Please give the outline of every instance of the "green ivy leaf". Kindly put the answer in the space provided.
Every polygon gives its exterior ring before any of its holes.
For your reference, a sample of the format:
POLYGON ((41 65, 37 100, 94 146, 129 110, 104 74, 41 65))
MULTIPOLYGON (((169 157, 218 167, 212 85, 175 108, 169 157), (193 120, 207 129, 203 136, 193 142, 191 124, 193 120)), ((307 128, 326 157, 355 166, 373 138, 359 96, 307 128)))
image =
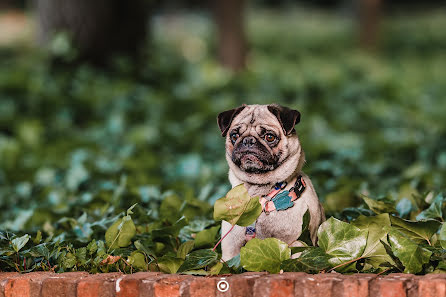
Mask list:
POLYGON ((128 256, 127 262, 135 268, 141 270, 147 270, 147 263, 144 254, 138 251, 133 251, 129 257, 128 256))
POLYGON ((184 261, 183 259, 174 257, 168 256, 165 255, 157 260, 158 264, 158 266, 162 272, 173 274, 176 273, 184 261))
POLYGON ((223 263, 222 262, 218 262, 213 266, 212 266, 209 272, 210 275, 218 275, 223 267, 223 263))
POLYGON ((80 248, 76 249, 75 253, 76 259, 79 264, 84 265, 87 261, 87 248, 85 247, 80 248))
POLYGON ((101 257, 107 254, 107 253, 104 241, 100 240, 96 242, 98 247, 97 252, 96 252, 99 257, 101 257))
POLYGON ((215 222, 214 220, 204 219, 205 218, 201 218, 199 219, 195 219, 188 222, 187 226, 186 226, 180 230, 179 236, 182 241, 188 241, 193 240, 196 234, 201 231, 214 224, 215 222))
POLYGON ((309 227, 311 219, 311 215, 308 209, 307 210, 304 215, 302 221, 302 233, 310 229, 309 228, 309 227))
POLYGON ((131 244, 131 239, 135 236, 136 232, 136 228, 130 216, 128 215, 122 218, 118 219, 115 223, 110 226, 106 232, 105 237, 106 242, 109 249, 115 249, 121 247, 125 247, 131 244))
POLYGON ((239 255, 235 256, 227 261, 226 262, 227 266, 234 269, 238 269, 240 266, 241 265, 240 260, 240 254, 237 254, 239 255))
POLYGON ((178 220, 181 216, 180 210, 183 202, 176 194, 172 194, 165 197, 164 198, 160 206, 159 213, 160 211, 160 217, 167 220, 172 223, 173 223, 178 220))
POLYGON ((188 221, 185 217, 181 217, 181 218, 174 222, 172 226, 170 226, 152 230, 152 235, 153 239, 167 239, 172 237, 176 237, 179 235, 180 231, 183 227, 187 225, 188 221))
POLYGON ((212 246, 216 239, 216 236, 220 228, 220 226, 215 226, 211 228, 203 230, 196 234, 196 236, 194 240, 195 246, 197 248, 212 246))
POLYGON ((307 246, 305 243, 301 242, 303 245, 304 246, 294 247, 290 247, 292 255, 296 253, 300 253, 308 249, 315 248, 312 246, 307 246))
POLYGON ((87 248, 89 255, 91 255, 95 253, 97 251, 98 247, 96 242, 97 241, 93 239, 87 246, 87 248))
POLYGON ((185 259, 187 254, 193 250, 194 246, 194 241, 187 241, 180 245, 177 252, 177 257, 183 259, 185 259))
MULTIPOLYGON (((395 264, 393 267, 402 272, 404 271, 404 267, 399 258, 393 253, 392 248, 389 243, 385 242, 381 240, 380 243, 384 246, 387 253, 392 259, 395 264)), ((388 266, 392 266, 392 265, 389 264, 388 266)))
POLYGON ((439 235, 439 240, 440 244, 443 249, 446 249, 446 227, 445 223, 442 223, 441 230, 440 228, 439 235))
POLYGON ((209 275, 209 272, 203 269, 199 269, 195 270, 188 270, 181 273, 183 274, 192 275, 201 276, 205 276, 209 275))
MULTIPOLYGON (((129 215, 133 214, 133 210, 137 205, 137 203, 134 204, 130 207, 127 209, 126 214, 127 216, 131 216, 129 215)), ((125 179, 126 179, 126 176, 124 176, 120 178, 125 179)))
POLYGON ((47 260, 49 260, 51 253, 47 245, 48 245, 47 243, 43 243, 31 248, 30 252, 31 252, 33 256, 38 257, 42 257, 47 260))
POLYGON ((384 201, 380 201, 370 198, 367 197, 363 195, 362 198, 367 205, 371 210, 377 214, 386 213, 397 213, 397 210, 396 210, 394 205, 390 203, 384 201))
POLYGON ((160 253, 165 247, 165 244, 161 242, 156 242, 155 245, 155 250, 156 254, 160 253))
POLYGON ((279 273, 281 262, 290 258, 291 251, 287 244, 275 238, 269 238, 262 240, 257 238, 253 238, 243 247, 241 248, 240 257, 240 262, 243 268, 250 271, 267 271, 271 273, 279 273))
POLYGON ((42 233, 39 229, 38 231, 35 238, 34 237, 33 243, 35 244, 39 244, 41 242, 42 238, 42 233))
POLYGON ((302 229, 301 234, 298 239, 300 241, 306 245, 313 245, 313 243, 311 239, 311 236, 309 226, 311 219, 311 215, 308 208, 303 217, 302 224, 302 229))
POLYGON ((391 225, 389 214, 385 213, 376 216, 368 217, 362 215, 357 218, 352 224, 362 230, 368 231, 367 242, 365 249, 362 256, 367 258, 367 263, 373 266, 373 268, 382 270, 383 268, 380 264, 387 262, 393 265, 394 264, 392 258, 387 254, 386 250, 381 241, 387 242, 387 235, 391 225))
POLYGON ((256 220, 262 211, 261 205, 259 202, 259 197, 250 197, 243 183, 235 187, 226 194, 226 196, 217 200, 214 205, 214 219, 217 221, 224 220, 233 225, 248 226, 256 220))
POLYGON ((76 256, 71 253, 67 253, 62 259, 62 263, 61 263, 63 268, 68 269, 69 269, 75 266, 76 262, 76 256))
POLYGON ((201 216, 203 213, 207 213, 213 207, 204 201, 194 198, 189 198, 185 201, 184 201, 182 205, 180 210, 183 215, 184 216, 189 219, 192 219, 197 216, 201 216))
POLYGON ((436 269, 441 270, 442 273, 445 273, 446 271, 446 261, 444 260, 443 260, 439 262, 436 269))
POLYGON ((330 261, 329 259, 330 264, 334 266, 342 264, 360 257, 363 253, 365 249, 367 241, 368 231, 366 230, 361 230, 354 226, 331 217, 321 225, 318 231, 318 244, 325 252, 331 256, 330 261))
POLYGON ((209 249, 203 249, 195 251, 194 251, 187 255, 185 260, 181 266, 178 270, 178 272, 183 272, 191 270, 196 270, 202 268, 215 262, 218 258, 218 254, 215 252, 209 249))
POLYGON ((140 243, 142 242, 138 240, 134 242, 136 249, 144 253, 149 257, 151 257, 155 255, 155 252, 151 250, 151 249, 147 247, 144 244, 140 243))
POLYGON ((322 248, 318 247, 315 247, 304 250, 298 258, 294 259, 290 259, 283 261, 280 267, 284 272, 302 272, 313 273, 328 269, 332 266, 329 262, 330 256, 326 254, 322 248))
POLYGON ((411 221, 402 219, 397 217, 391 216, 391 222, 392 226, 402 232, 411 239, 416 241, 420 243, 424 241, 430 242, 433 235, 437 232, 441 225, 439 221, 434 220, 418 221, 411 221))
POLYGON ((444 199, 442 195, 443 194, 439 194, 434 200, 428 208, 424 210, 416 216, 417 221, 418 220, 437 219, 442 219, 443 215, 442 210, 444 199))
POLYGON ((11 242, 13 248, 16 253, 18 253, 27 243, 30 240, 31 236, 27 234, 23 235, 24 236, 14 238, 11 242))
POLYGON ((408 237, 405 234, 394 228, 391 228, 389 235, 389 241, 393 252, 396 257, 398 257, 401 262, 405 267, 404 272, 407 273, 411 273, 415 274, 420 272, 422 269, 422 265, 428 263, 432 252, 418 244, 408 237))
POLYGON ((402 198, 396 205, 396 209, 400 217, 405 217, 409 215, 414 209, 415 208, 410 199, 406 198, 402 198))

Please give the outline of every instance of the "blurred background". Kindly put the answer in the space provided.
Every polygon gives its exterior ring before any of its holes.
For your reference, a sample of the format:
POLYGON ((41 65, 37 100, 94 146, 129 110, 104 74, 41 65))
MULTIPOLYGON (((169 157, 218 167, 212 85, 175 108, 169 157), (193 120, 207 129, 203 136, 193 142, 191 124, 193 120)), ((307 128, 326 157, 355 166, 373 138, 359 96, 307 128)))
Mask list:
POLYGON ((40 230, 51 237, 65 228, 80 240, 90 240, 101 219, 110 218, 138 202, 139 223, 174 218, 182 214, 211 217, 211 205, 229 190, 223 140, 216 123, 217 113, 243 104, 265 104, 274 102, 300 110, 303 119, 296 129, 308 158, 304 170, 310 176, 329 216, 356 215, 342 209, 360 205, 360 194, 404 203, 405 210, 416 207, 412 196, 443 191, 446 174, 446 4, 442 1, 324 0, 310 1, 284 0, 168 1, 146 0, 38 0, 34 1, 0 0, 0 208, 0 229, 33 232, 40 230))

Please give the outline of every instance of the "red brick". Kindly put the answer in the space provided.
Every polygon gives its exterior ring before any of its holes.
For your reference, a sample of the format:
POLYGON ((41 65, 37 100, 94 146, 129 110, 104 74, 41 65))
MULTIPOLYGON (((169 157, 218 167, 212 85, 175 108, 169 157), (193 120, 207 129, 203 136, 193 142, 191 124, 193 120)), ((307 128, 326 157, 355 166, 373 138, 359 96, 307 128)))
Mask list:
POLYGON ((122 276, 116 280, 116 297, 140 297, 141 286, 142 280, 147 279, 154 278, 161 273, 155 272, 139 272, 134 274, 122 276))
POLYGON ((31 273, 23 274, 9 278, 6 283, 4 287, 4 297, 39 297, 43 280, 47 278, 55 275, 54 273, 44 272, 39 272, 35 273, 31 273))
POLYGON ((442 274, 435 274, 431 275, 428 275, 420 278, 418 282, 418 297, 435 297, 446 296, 446 275, 442 274))
POLYGON ((5 296, 4 294, 5 286, 10 278, 16 276, 20 275, 19 274, 15 272, 0 272, 0 297, 4 297, 5 296))
POLYGON ((77 287, 77 297, 100 297, 115 296, 115 287, 116 289, 115 283, 116 279, 123 275, 120 273, 108 273, 106 274, 100 274, 90 275, 87 277, 83 278, 78 282, 77 287))
POLYGON ((72 297, 76 297, 77 289, 77 283, 83 278, 88 276, 88 273, 84 272, 71 272, 67 273, 59 274, 49 277, 43 281, 41 293, 41 297, 53 297, 57 296, 72 297))
MULTIPOLYGON (((228 297, 226 296, 237 297, 249 297, 253 296, 253 289, 255 282, 255 280, 262 276, 268 274, 265 272, 248 272, 241 274, 237 275, 233 275, 229 277, 225 277, 224 280, 228 282, 229 286, 229 290, 225 292, 216 291, 216 296, 221 296, 228 297)), ((217 278, 217 283, 222 278, 217 278)))
POLYGON ((405 283, 405 279, 397 279, 390 277, 386 278, 380 278, 373 282, 373 285, 376 286, 372 292, 371 296, 375 297, 406 297, 407 295, 405 283))
POLYGON ((297 281, 295 285, 295 296, 310 297, 335 297, 342 296, 342 283, 344 276, 340 274, 330 273, 325 274, 309 275, 303 279, 297 281))
POLYGON ((369 297, 369 282, 376 277, 376 275, 370 274, 357 274, 355 275, 350 275, 344 278, 343 283, 343 297, 369 297))
POLYGON ((221 277, 198 277, 186 275, 173 275, 154 273, 138 273, 131 275, 125 275, 117 273, 90 275, 86 273, 68 273, 58 274, 41 272, 24 274, 10 273, 0 273, 0 297, 55 297, 59 296, 72 297, 104 297, 108 296, 143 297, 161 296, 166 297, 179 296, 202 297, 223 297, 240 296, 247 297, 252 296, 261 297, 286 296, 309 297, 431 297, 446 297, 446 274, 435 274, 423 276, 417 276, 405 274, 391 274, 387 276, 379 276, 368 274, 342 275, 333 273, 310 275, 303 273, 286 273, 273 275, 265 273, 247 273, 238 275, 226 276, 225 280, 230 285, 227 292, 219 292, 216 286, 221 277))
POLYGON ((270 282, 270 292, 269 297, 291 296, 293 296, 294 290, 294 284, 292 280, 288 279, 283 279, 277 280, 271 279, 270 282))
POLYGON ((282 274, 266 275, 255 280, 254 289, 253 287, 254 296, 265 297, 294 296, 295 280, 304 278, 308 275, 305 273, 293 273, 287 272, 282 274))
POLYGON ((150 277, 146 277, 142 279, 141 278, 141 283, 139 284, 140 292, 140 297, 151 297, 155 296, 154 288, 154 284, 160 280, 160 279, 168 277, 170 277, 173 275, 165 274, 158 274, 160 275, 155 275, 150 277))
POLYGON ((213 277, 209 278, 203 277, 197 278, 199 277, 192 279, 189 284, 189 295, 195 297, 215 297, 216 295, 216 290, 217 280, 219 280, 219 277, 218 279, 213 277))
POLYGON ((30 297, 31 295, 31 290, 29 282, 27 279, 19 278, 15 279, 10 279, 6 285, 5 288, 5 297, 30 297))
POLYGON ((0 281, 7 279, 15 275, 19 275, 19 273, 15 272, 0 272, 0 281))
POLYGON ((174 297, 181 296, 188 286, 189 281, 193 279, 193 276, 183 275, 171 275, 161 278, 153 284, 153 292, 155 297, 174 297))

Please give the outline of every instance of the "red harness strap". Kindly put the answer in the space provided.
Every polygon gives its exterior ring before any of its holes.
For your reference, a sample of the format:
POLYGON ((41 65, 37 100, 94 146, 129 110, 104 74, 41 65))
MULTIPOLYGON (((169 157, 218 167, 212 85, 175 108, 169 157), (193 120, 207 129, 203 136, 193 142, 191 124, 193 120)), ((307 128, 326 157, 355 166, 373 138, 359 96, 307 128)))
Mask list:
MULTIPOLYGON (((276 184, 274 189, 270 193, 263 197, 259 198, 259 201, 262 206, 262 210, 267 214, 272 211, 277 210, 274 198, 281 192, 285 192, 284 195, 288 197, 288 201, 294 202, 295 200, 299 199, 306 188, 305 182, 302 176, 298 176, 295 184, 289 191, 282 191, 287 186, 286 182, 276 184)), ((256 236, 255 222, 247 227, 245 233, 246 240, 248 241, 256 236)), ((294 204, 285 206, 278 204, 279 210, 283 210, 294 205, 294 204)))
MULTIPOLYGON (((260 197, 259 201, 262 206, 263 212, 264 210, 267 214, 268 213, 277 209, 274 203, 273 198, 279 193, 286 187, 286 183, 279 183, 281 184, 276 184, 275 188, 268 194, 264 197, 260 197), (269 199, 265 198, 268 197, 269 199)), ((289 191, 288 195, 291 199, 291 201, 294 201, 300 198, 306 187, 305 181, 304 180, 302 176, 298 176, 295 184, 289 191)))

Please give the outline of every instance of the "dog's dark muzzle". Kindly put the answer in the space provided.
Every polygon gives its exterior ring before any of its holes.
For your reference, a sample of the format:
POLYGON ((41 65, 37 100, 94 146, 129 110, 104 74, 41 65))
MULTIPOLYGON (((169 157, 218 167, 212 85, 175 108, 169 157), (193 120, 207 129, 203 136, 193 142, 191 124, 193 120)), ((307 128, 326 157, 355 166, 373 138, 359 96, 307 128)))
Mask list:
POLYGON ((263 172, 272 170, 277 167, 277 158, 270 154, 268 150, 253 136, 247 136, 240 141, 238 145, 234 149, 232 155, 232 161, 243 170, 249 172, 263 172))

